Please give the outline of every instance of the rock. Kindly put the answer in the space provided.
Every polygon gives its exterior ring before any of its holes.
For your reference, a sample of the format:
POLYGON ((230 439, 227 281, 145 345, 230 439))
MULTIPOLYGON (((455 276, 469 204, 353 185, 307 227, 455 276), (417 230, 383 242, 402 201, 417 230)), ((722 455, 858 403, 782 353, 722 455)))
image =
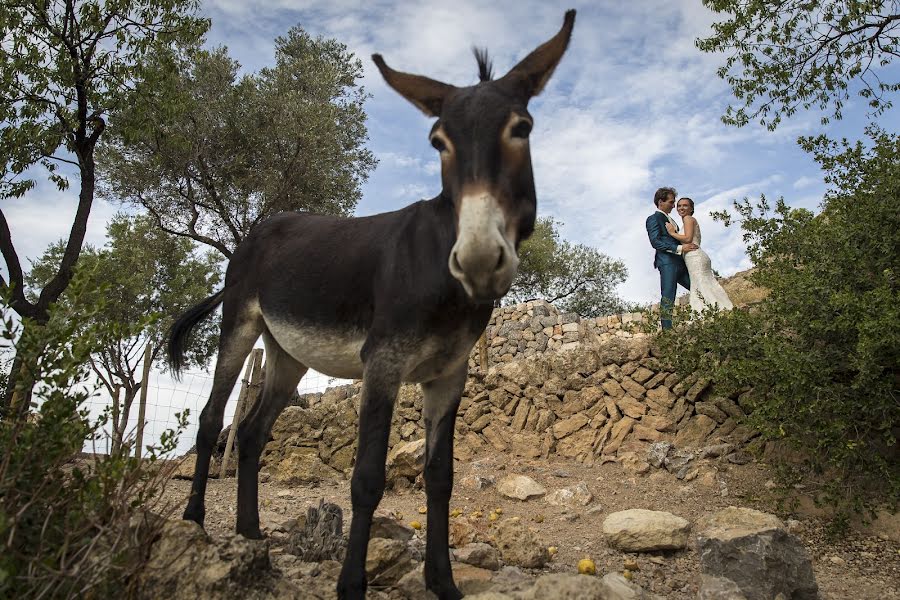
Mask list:
POLYGON ((704 447, 699 451, 699 459, 712 458, 717 458, 729 453, 733 449, 733 445, 728 443, 723 443, 704 447))
POLYGON ((542 496, 546 494, 546 489, 531 478, 524 475, 509 475, 501 480, 497 487, 497 491, 503 496, 520 500, 528 500, 529 498, 542 496))
POLYGON ((215 542, 193 521, 178 520, 165 522, 159 537, 151 546, 147 564, 139 576, 139 598, 146 600, 185 600, 192 598, 223 600, 238 597, 270 600, 281 597, 299 597, 301 592, 292 583, 279 577, 273 570, 270 561, 267 542, 251 540, 229 533, 215 542))
POLYGON ((676 446, 680 448, 701 447, 709 435, 715 428, 717 424, 715 420, 705 415, 700 414, 691 416, 686 426, 677 433, 674 442, 676 446))
POLYGON ((306 520, 302 529, 294 531, 290 536, 284 551, 298 556, 303 560, 308 562, 319 561, 327 559, 341 561, 343 560, 346 547, 346 542, 343 537, 342 524, 342 509, 335 504, 327 503, 322 499, 317 507, 309 507, 307 511, 306 520))
POLYGON ((391 481, 397 477, 406 477, 414 479, 424 470, 425 450, 425 438, 398 445, 389 455, 387 464, 388 472, 387 480, 391 481))
POLYGON ((601 579, 604 590, 604 600, 646 600, 648 596, 641 587, 629 581, 621 573, 609 573, 601 579))
POLYGON ((492 485, 495 481, 493 477, 475 474, 470 474, 459 480, 459 485, 466 489, 474 491, 480 491, 492 485))
POLYGON ((523 600, 542 600, 551 598, 557 600, 608 600, 604 584, 600 579, 590 576, 574 574, 560 574, 543 575, 537 578, 534 585, 529 591, 522 595, 523 600))
POLYGON ((471 543, 455 550, 454 555, 457 561, 472 565, 480 568, 495 571, 500 568, 499 553, 495 548, 485 543, 471 543))
POLYGON ((380 538, 373 538, 369 541, 366 559, 366 572, 369 583, 379 585, 389 585, 398 582, 400 578, 413 568, 412 557, 406 543, 399 540, 380 538))
POLYGON ((586 425, 589 421, 588 417, 583 414, 578 414, 570 418, 556 423, 552 426, 553 435, 558 439, 563 438, 577 431, 586 425))
POLYGON ((512 518, 501 522, 496 531, 495 539, 503 561, 510 565, 528 568, 539 568, 544 566, 550 558, 547 546, 538 539, 537 534, 517 518, 512 518))
POLYGON ((490 582, 493 575, 493 571, 462 562, 451 563, 452 571, 455 583, 462 593, 467 597, 472 597, 470 595, 488 591, 491 586, 490 582))
POLYGON ((452 519, 449 523, 449 545, 454 548, 462 548, 469 544, 475 542, 478 536, 478 532, 476 528, 465 520, 459 519, 452 519))
POLYGON ((610 514, 603 523, 603 532, 611 546, 622 551, 642 552, 646 551, 678 549, 684 548, 687 544, 690 527, 689 521, 667 512, 638 509, 631 509, 610 514))
POLYGON ((633 452, 622 452, 620 451, 618 456, 623 469, 630 474, 643 475, 650 471, 650 464, 639 457, 633 452))
POLYGON ((384 516, 375 516, 373 520, 370 531, 370 538, 380 538, 393 539, 408 542, 415 534, 415 530, 401 522, 393 518, 384 516))
POLYGON ((664 465, 667 470, 675 475, 679 479, 684 479, 691 470, 695 456, 693 452, 685 450, 675 450, 668 455, 664 461, 664 465))
POLYGON ((725 460, 731 463, 741 465, 747 464, 752 461, 752 455, 745 451, 738 451, 732 453, 725 456, 725 460))
POLYGON ((651 444, 648 450, 647 461, 650 465, 656 468, 662 467, 667 456, 675 447, 669 442, 657 442, 652 444, 651 444))
POLYGON ((726 578, 702 574, 701 577, 700 588, 698 592, 697 600, 748 600, 736 583, 726 578))
MULTIPOLYGON (((810 560, 803 545, 797 537, 787 532, 779 519, 773 515, 750 509, 729 507, 703 520, 696 538, 696 545, 703 574, 732 581, 747 600, 763 600, 782 595, 793 600, 814 600, 818 598, 818 589, 810 560)), ((711 580, 710 586, 726 587, 721 581, 711 580)))
POLYGON ((574 486, 555 490, 546 497, 546 501, 551 505, 572 507, 585 506, 591 502, 593 497, 585 482, 581 482, 574 486))
POLYGON ((276 482, 284 484, 302 484, 338 480, 344 478, 341 474, 323 463, 320 459, 317 448, 303 447, 289 447, 285 452, 282 459, 270 468, 273 477, 276 482))

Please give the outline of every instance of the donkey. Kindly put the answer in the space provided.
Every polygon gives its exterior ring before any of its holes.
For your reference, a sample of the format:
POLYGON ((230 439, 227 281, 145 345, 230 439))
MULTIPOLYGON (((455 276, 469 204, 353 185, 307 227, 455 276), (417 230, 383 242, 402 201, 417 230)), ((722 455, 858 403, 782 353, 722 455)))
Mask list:
POLYGON ((249 538, 261 538, 258 510, 258 464, 272 426, 309 367, 333 377, 362 379, 357 452, 351 483, 352 513, 347 551, 338 583, 339 598, 365 598, 365 563, 372 516, 384 493, 386 456, 393 406, 401 382, 420 382, 423 391, 426 432, 425 477, 427 500, 426 586, 441 599, 462 598, 452 578, 448 552, 448 509, 453 483, 453 441, 455 418, 466 379, 469 353, 490 319, 493 303, 508 291, 518 270, 517 246, 531 235, 535 224, 536 200, 528 138, 534 121, 526 109, 529 99, 540 93, 566 50, 574 24, 575 10, 567 11, 560 31, 499 79, 491 80, 491 67, 485 52, 476 52, 480 83, 462 89, 421 76, 393 71, 377 53, 372 57, 388 85, 436 121, 428 137, 441 156, 441 194, 392 212, 357 219, 284 212, 257 225, 236 250, 227 268, 225 287, 179 317, 170 330, 168 350, 174 371, 181 370, 186 338, 194 326, 223 304, 218 358, 210 397, 200 416, 195 473, 184 518, 202 524, 211 450, 222 427, 225 405, 244 361, 261 335, 268 359, 261 398, 239 426, 237 532, 249 538))

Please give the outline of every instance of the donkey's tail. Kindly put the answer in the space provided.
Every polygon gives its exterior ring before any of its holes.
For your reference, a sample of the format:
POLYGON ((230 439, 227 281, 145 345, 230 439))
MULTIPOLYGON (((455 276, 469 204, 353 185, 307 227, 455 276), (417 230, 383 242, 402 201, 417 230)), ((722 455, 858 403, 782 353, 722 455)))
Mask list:
POLYGON ((225 288, 210 296, 198 304, 192 307, 185 312, 174 322, 169 331, 167 349, 173 373, 177 376, 184 366, 184 355, 187 338, 195 326, 212 312, 223 300, 225 288))

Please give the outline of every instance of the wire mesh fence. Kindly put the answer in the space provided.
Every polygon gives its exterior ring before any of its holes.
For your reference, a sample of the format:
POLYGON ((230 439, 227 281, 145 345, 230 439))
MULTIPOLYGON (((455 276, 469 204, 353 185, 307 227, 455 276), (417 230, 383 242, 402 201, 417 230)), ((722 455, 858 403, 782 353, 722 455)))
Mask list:
MULTIPOLYGON (((214 364, 207 370, 184 370, 179 380, 174 379, 170 373, 151 368, 148 378, 142 446, 158 443, 163 433, 178 426, 178 414, 188 411, 187 426, 179 436, 175 455, 182 455, 195 445, 200 414, 208 399, 212 389, 214 364)), ((346 380, 335 379, 309 369, 298 386, 298 392, 302 394, 320 392, 328 387, 344 384, 346 380)), ((87 403, 91 418, 96 419, 112 407, 112 396, 102 387, 87 403)), ((84 452, 108 453, 113 439, 112 427, 104 427, 100 439, 85 442, 84 452)), ((129 414, 123 437, 127 439, 134 436, 137 429, 139 417, 139 400, 135 399, 129 414)), ((232 391, 225 408, 224 425, 229 425, 233 420, 241 384, 239 379, 232 391)), ((142 372, 140 367, 135 372, 142 372)))

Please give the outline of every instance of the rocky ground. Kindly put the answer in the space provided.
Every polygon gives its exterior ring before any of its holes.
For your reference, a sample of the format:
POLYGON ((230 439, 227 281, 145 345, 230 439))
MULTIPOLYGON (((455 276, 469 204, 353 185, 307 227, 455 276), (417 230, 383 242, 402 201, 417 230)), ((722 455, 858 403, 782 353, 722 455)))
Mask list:
MULTIPOLYGON (((454 562, 458 586, 467 594, 520 587, 546 573, 576 573, 579 560, 592 558, 599 576, 628 569, 635 583, 648 593, 675 600, 696 598, 700 582, 699 556, 691 543, 683 550, 629 553, 610 548, 601 530, 605 518, 613 512, 639 508, 670 512, 696 524, 703 516, 732 505, 777 513, 802 543, 811 557, 821 599, 900 600, 900 544, 889 530, 855 530, 841 539, 827 539, 824 521, 808 515, 779 512, 774 502, 773 482, 766 468, 755 463, 736 465, 723 460, 709 460, 692 481, 683 481, 661 468, 638 475, 613 462, 588 467, 562 458, 535 461, 496 454, 456 466, 456 486, 450 508, 461 511, 453 520, 467 524, 456 528, 489 543, 501 524, 516 517, 533 529, 541 543, 558 549, 546 566, 540 569, 509 567, 494 571, 454 562), (547 489, 547 495, 520 501, 500 495, 496 483, 509 474, 527 475, 547 489), (584 487, 592 497, 585 505, 574 499, 569 506, 552 504, 554 489, 584 487)), ((302 522, 310 506, 318 506, 321 499, 344 508, 346 522, 350 516, 350 481, 323 482, 315 486, 278 486, 262 472, 260 490, 261 523, 268 540, 272 564, 298 585, 285 590, 318 590, 307 597, 332 598, 339 565, 328 561, 315 565, 304 564, 286 552, 295 518, 302 522)), ((228 538, 235 520, 235 479, 209 480, 206 527, 213 540, 228 538)), ((406 523, 426 520, 419 510, 425 503, 425 491, 414 487, 387 491, 378 513, 406 523)), ((190 489, 190 480, 172 480, 167 488, 167 498, 181 506, 190 489)), ((416 597, 392 584, 372 587, 370 597, 399 598, 416 597)), ((424 530, 415 533, 416 538, 425 536, 424 530)), ((533 597, 542 597, 541 592, 533 590, 533 597)))

